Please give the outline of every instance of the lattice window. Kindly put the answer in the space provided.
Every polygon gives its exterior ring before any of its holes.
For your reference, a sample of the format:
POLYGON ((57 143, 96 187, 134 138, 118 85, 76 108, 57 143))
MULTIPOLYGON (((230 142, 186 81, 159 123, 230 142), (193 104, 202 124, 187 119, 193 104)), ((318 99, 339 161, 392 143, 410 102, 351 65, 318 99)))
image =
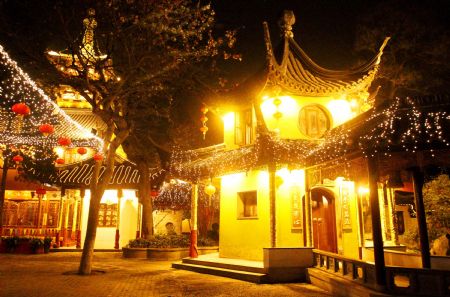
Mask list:
POLYGON ((117 223, 117 213, 118 207, 117 209, 117 204, 111 204, 109 205, 105 203, 101 203, 100 206, 98 222, 98 226, 101 227, 116 227, 117 223))

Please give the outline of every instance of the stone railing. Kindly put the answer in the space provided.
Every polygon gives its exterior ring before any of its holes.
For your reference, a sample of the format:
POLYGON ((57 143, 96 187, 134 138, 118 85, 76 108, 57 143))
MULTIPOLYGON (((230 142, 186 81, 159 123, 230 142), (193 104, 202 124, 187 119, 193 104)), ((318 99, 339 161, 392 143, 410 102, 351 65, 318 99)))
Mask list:
MULTIPOLYGON (((386 286, 384 291, 388 293, 419 296, 450 296, 450 271, 442 270, 414 268, 409 268, 393 266, 386 266, 386 286)), ((380 289, 376 284, 375 275, 375 264, 348 258, 332 253, 317 250, 313 250, 314 258, 314 267, 319 268, 340 276, 374 290, 380 289)))

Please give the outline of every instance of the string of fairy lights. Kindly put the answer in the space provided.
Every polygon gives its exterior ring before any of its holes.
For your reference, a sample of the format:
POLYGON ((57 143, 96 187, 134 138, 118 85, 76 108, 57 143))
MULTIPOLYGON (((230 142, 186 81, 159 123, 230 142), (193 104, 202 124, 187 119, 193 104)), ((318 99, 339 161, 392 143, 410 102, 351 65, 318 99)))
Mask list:
POLYGON ((72 119, 52 100, 35 83, 17 64, 0 45, 0 73, 2 78, 0 82, 0 143, 3 147, 10 146, 17 148, 24 145, 33 147, 44 146, 57 146, 59 137, 70 137, 72 147, 92 147, 99 150, 103 145, 103 141, 72 119), (12 111, 12 107, 19 103, 24 103, 28 109, 28 113, 21 115, 17 115, 12 111), (48 131, 51 133, 43 133, 48 131))
POLYGON ((402 151, 414 153, 420 150, 428 151, 433 158, 435 154, 435 147, 450 147, 449 135, 445 133, 450 127, 450 113, 444 110, 426 112, 426 109, 432 107, 432 102, 426 106, 421 106, 414 100, 409 98, 403 99, 397 98, 388 103, 385 108, 371 109, 360 123, 349 129, 344 125, 329 131, 320 141, 279 139, 275 134, 268 137, 258 137, 253 145, 232 150, 212 150, 206 155, 197 151, 177 151, 172 155, 171 164, 171 171, 176 175, 187 177, 191 179, 210 177, 237 172, 245 172, 272 162, 279 164, 286 164, 295 166, 300 168, 325 162, 349 164, 347 157, 350 152, 360 151, 364 157, 384 156, 389 157, 394 152, 402 151))

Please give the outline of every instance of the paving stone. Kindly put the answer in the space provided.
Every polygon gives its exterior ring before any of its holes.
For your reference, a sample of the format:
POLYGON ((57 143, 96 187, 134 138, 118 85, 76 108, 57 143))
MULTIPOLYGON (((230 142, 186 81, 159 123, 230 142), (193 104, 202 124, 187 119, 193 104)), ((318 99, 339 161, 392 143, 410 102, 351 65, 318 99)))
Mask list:
POLYGON ((41 255, 26 255, 0 254, 0 297, 19 297, 23 296, 32 297, 62 296, 67 297, 120 297, 126 296, 137 297, 195 297, 223 297, 227 296, 240 297, 264 296, 273 297, 295 296, 322 297, 333 295, 310 284, 268 284, 260 285, 222 277, 203 274, 171 268, 171 262, 161 261, 151 261, 139 259, 122 259, 119 253, 96 252, 94 258, 93 269, 102 270, 106 272, 90 276, 80 276, 73 273, 77 270, 81 252, 60 252, 41 255))

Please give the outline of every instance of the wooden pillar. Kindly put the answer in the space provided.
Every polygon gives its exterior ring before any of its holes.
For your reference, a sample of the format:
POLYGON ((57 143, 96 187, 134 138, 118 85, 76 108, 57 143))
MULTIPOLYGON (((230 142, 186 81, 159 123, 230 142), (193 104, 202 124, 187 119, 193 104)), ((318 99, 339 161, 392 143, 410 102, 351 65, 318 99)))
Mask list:
POLYGON ((123 196, 123 194, 122 189, 118 189, 117 194, 118 199, 117 210, 116 230, 115 237, 115 242, 114 247, 115 249, 119 249, 120 243, 119 245, 120 239, 120 229, 119 231, 120 225, 120 221, 121 203, 121 199, 123 196))
POLYGON ((425 210, 423 200, 423 194, 422 190, 424 182, 424 178, 423 174, 418 167, 412 168, 413 177, 414 197, 417 210, 417 218, 419 233, 422 263, 422 268, 431 268, 430 255, 430 250, 429 246, 426 219, 425 210))
POLYGON ((37 215, 35 219, 35 226, 36 228, 40 228, 41 223, 42 209, 42 200, 43 196, 42 194, 38 194, 38 210, 37 215))
POLYGON ((137 217, 136 235, 136 239, 139 239, 141 234, 140 235, 141 225, 141 212, 142 206, 138 199, 137 217))
POLYGON ((197 229, 198 221, 197 223, 198 215, 198 185, 199 184, 196 183, 192 184, 191 201, 191 226, 190 243, 190 247, 189 256, 192 258, 197 258, 198 256, 197 243, 197 229))
POLYGON ((83 207, 85 195, 85 189, 83 188, 81 189, 80 190, 80 203, 78 209, 77 215, 76 232, 76 248, 81 248, 81 228, 83 211, 83 207))
POLYGON ((9 158, 4 156, 3 161, 2 175, 0 187, 0 237, 2 234, 2 226, 3 220, 4 204, 6 187, 7 175, 7 173, 9 165, 9 158))
POLYGON ((372 232, 374 249, 375 267, 375 272, 376 284, 378 287, 378 289, 384 289, 386 285, 386 278, 385 265, 384 252, 383 241, 380 217, 380 212, 378 192, 378 167, 377 160, 373 157, 368 159, 368 166, 370 197, 370 203, 372 223, 372 232))
POLYGON ((311 214, 311 191, 310 186, 311 188, 310 181, 308 171, 305 171, 305 210, 304 208, 305 224, 304 228, 306 243, 305 241, 305 246, 307 247, 311 247, 313 246, 312 239, 312 235, 311 214))
POLYGON ((270 164, 268 170, 269 168, 269 199, 270 223, 270 245, 272 248, 276 247, 277 240, 276 221, 276 167, 274 164, 270 164))

